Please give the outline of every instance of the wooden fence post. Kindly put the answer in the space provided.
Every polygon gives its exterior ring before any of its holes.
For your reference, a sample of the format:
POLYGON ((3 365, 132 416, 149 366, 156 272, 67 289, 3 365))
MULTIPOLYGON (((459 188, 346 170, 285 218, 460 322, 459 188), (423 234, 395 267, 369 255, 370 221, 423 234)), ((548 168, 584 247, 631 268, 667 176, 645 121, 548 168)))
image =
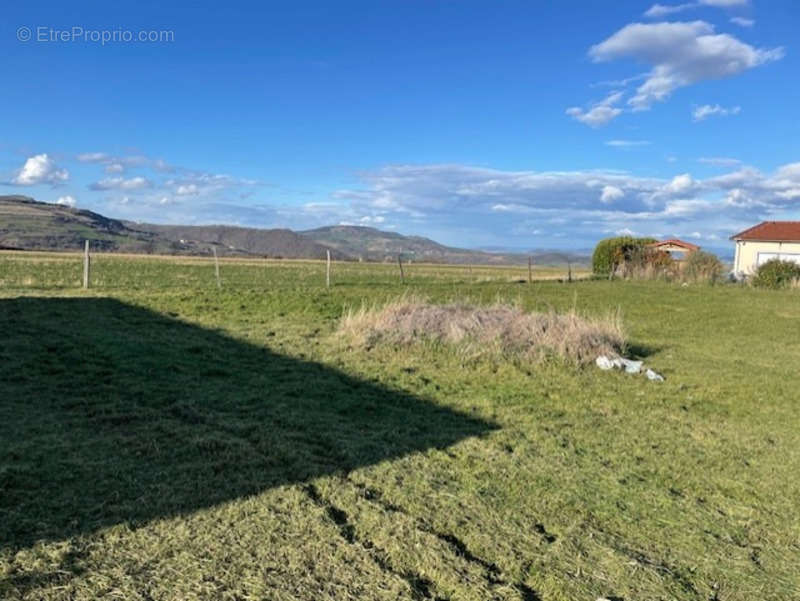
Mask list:
POLYGON ((213 253, 215 265, 215 273, 216 281, 218 289, 221 289, 221 282, 220 277, 219 264, 217 252, 215 246, 212 246, 213 253))
POLYGON ((85 242, 84 251, 83 274, 83 289, 89 289, 90 273, 90 266, 89 243, 88 238, 85 242))
POLYGON ((404 282, 404 274, 402 261, 401 256, 399 253, 397 258, 399 267, 401 283, 404 282))
POLYGON ((572 281, 571 260, 570 262, 568 259, 568 282, 571 283, 572 281))
POLYGON ((327 263, 326 264, 326 288, 330 288, 331 282, 331 257, 330 250, 326 250, 327 263))
POLYGON ((531 283, 532 281, 532 257, 528 256, 528 282, 531 283))

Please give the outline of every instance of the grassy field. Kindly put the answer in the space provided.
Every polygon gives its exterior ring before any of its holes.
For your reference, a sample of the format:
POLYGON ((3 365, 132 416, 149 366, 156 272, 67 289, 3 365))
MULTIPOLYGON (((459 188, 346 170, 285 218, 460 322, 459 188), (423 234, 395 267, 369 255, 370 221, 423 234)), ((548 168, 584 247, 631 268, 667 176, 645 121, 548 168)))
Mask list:
POLYGON ((403 284, 393 265, 335 264, 333 288, 326 290, 323 263, 281 261, 222 261, 223 289, 217 290, 209 260, 96 256, 91 290, 81 292, 79 256, 7 253, 0 256, 0 599, 230 599, 594 600, 599 597, 629 601, 664 599, 736 600, 800 598, 800 375, 800 297, 796 291, 770 292, 735 286, 680 286, 657 282, 543 281, 564 276, 563 268, 542 269, 528 285, 526 269, 408 266, 403 284), (593 316, 621 310, 632 352, 667 377, 665 383, 554 362, 534 365, 460 353, 441 346, 354 348, 335 333, 346 308, 385 302, 409 292, 437 301, 516 302, 530 310, 573 309, 593 316))

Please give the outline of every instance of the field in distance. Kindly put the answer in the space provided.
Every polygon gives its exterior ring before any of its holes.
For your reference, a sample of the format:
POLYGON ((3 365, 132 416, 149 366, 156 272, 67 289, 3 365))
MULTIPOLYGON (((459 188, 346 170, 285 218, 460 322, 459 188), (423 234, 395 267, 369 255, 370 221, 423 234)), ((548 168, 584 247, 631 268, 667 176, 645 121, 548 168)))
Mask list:
MULTIPOLYGON (((104 288, 147 287, 194 286, 215 285, 214 257, 104 253, 92 252, 91 257, 91 286, 104 288), (182 271, 168 268, 182 266, 188 268, 182 271), (163 268, 156 267, 156 263, 167 263, 163 268)), ((0 286, 10 287, 59 288, 74 288, 82 282, 83 253, 73 252, 18 251, 0 251, 0 286), (38 266, 34 269, 30 268, 31 263, 38 266)), ((420 263, 405 261, 403 265, 403 278, 406 283, 412 283, 414 279, 461 282, 527 282, 529 275, 528 267, 521 265, 492 266, 420 263)), ((266 285, 274 274, 264 268, 288 269, 302 278, 317 276, 319 285, 325 285, 325 261, 305 259, 267 259, 252 257, 219 257, 220 265, 233 265, 239 267, 223 272, 223 279, 233 286, 262 283, 266 285)), ((396 262, 378 263, 363 263, 348 261, 332 261, 332 276, 338 284, 351 284, 359 282, 383 283, 400 282, 400 266, 396 262)), ((580 279, 591 276, 590 270, 586 265, 558 266, 533 264, 530 274, 534 280, 580 279)))
POLYGON ((222 288, 217 290, 212 259, 94 255, 90 290, 81 291, 81 255, 54 253, 1 253, 0 269, 0 599, 444 599, 455 600, 675 599, 708 600, 790 599, 800 597, 800 517, 800 414, 797 407, 800 305, 796 291, 774 292, 742 287, 588 280, 566 283, 564 268, 535 268, 535 282, 527 284, 527 269, 410 264, 401 282, 396 264, 333 263, 333 286, 325 289, 325 262, 227 259, 220 262, 222 288), (620 311, 632 356, 641 358, 667 377, 664 383, 552 361, 534 365, 437 345, 356 347, 337 335, 338 322, 349 307, 378 305, 410 293, 436 302, 513 303, 531 311, 576 311, 593 317, 620 311))

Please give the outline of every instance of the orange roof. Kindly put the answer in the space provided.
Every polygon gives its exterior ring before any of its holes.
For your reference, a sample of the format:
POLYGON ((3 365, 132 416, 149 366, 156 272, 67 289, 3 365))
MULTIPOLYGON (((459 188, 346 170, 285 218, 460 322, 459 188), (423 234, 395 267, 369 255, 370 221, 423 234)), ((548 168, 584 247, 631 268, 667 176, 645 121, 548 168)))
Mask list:
POLYGON ((701 248, 697 245, 677 239, 668 239, 666 240, 660 241, 653 243, 648 244, 647 246, 653 248, 658 248, 662 246, 670 246, 668 245, 676 246, 684 248, 688 251, 695 251, 701 248))
POLYGON ((731 237, 732 240, 773 241, 796 241, 800 242, 800 221, 766 221, 741 232, 731 237))

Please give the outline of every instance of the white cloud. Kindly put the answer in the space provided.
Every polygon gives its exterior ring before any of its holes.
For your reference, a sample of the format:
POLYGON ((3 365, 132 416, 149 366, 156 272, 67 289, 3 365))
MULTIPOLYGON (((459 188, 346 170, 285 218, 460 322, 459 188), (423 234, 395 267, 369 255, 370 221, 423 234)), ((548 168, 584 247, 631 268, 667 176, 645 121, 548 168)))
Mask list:
POLYGON ((687 173, 675 176, 665 188, 666 191, 673 194, 681 194, 690 190, 694 185, 694 181, 690 174, 687 173))
POLYGON ((598 127, 606 124, 622 113, 622 109, 601 105, 597 105, 586 111, 578 107, 571 107, 566 110, 566 114, 581 122, 594 127, 598 127))
POLYGON ((602 192, 600 198, 601 202, 606 203, 610 203, 614 201, 624 197, 624 191, 616 186, 610 185, 606 185, 602 187, 602 192))
POLYGON ((782 199, 791 200, 800 199, 800 161, 782 166, 776 173, 775 177, 770 183, 771 187, 775 190, 775 194, 782 199))
POLYGON ((728 192, 725 198, 725 204, 731 207, 743 209, 768 209, 769 205, 766 203, 755 199, 746 191, 738 188, 734 188, 728 192))
POLYGON ((660 18, 672 14, 684 11, 696 7, 697 3, 687 3, 676 5, 664 5, 656 3, 649 8, 643 15, 649 18, 660 18))
POLYGON ((777 177, 789 181, 800 181, 800 162, 793 163, 787 164, 778 169, 776 173, 777 177))
MULTIPOLYGON (((696 178, 684 168, 665 177, 649 177, 624 171, 602 170, 562 171, 509 171, 464 165, 391 165, 360 173, 361 185, 338 190, 328 197, 303 205, 283 204, 273 196, 268 203, 240 202, 242 190, 251 190, 255 182, 218 174, 179 170, 175 176, 161 178, 152 173, 152 187, 126 190, 121 182, 134 178, 106 178, 102 212, 121 218, 178 223, 222 223, 303 229, 340 222, 388 228, 430 236, 441 242, 456 245, 496 245, 530 248, 534 231, 537 247, 591 246, 601 236, 618 231, 632 231, 644 235, 702 235, 702 240, 726 240, 731 234, 764 219, 781 219, 800 211, 800 162, 787 164, 769 173, 743 166, 733 159, 710 157, 701 162, 734 169, 710 178, 696 178)), ((624 149, 641 140, 619 140, 617 146, 624 149)), ((671 166, 659 160, 661 169, 671 166)))
POLYGON ((54 204, 65 206, 72 208, 76 207, 77 201, 73 196, 69 195, 59 197, 54 204))
POLYGON ((713 25, 703 21, 693 22, 655 23, 651 24, 635 23, 627 25, 602 42, 590 48, 589 55, 595 62, 605 62, 625 58, 630 58, 650 65, 651 69, 645 81, 637 89, 635 95, 628 100, 628 104, 636 111, 649 109, 655 102, 665 101, 675 89, 702 81, 728 77, 784 57, 783 48, 765 49, 755 48, 728 34, 715 34, 713 25))
POLYGON ((699 1, 685 3, 674 5, 664 5, 656 3, 649 8, 643 15, 650 18, 659 18, 703 6, 727 8, 746 5, 749 0, 697 0, 699 1))
POLYGON ((157 160, 152 160, 150 166, 154 169, 158 171, 164 172, 171 173, 177 170, 175 167, 167 163, 161 159, 155 159, 157 160))
POLYGON ((762 220, 800 209, 800 166, 799 162, 785 165, 769 175, 747 167, 716 177, 697 179, 690 173, 679 173, 670 178, 648 178, 624 172, 604 171, 569 171, 561 172, 505 171, 459 165, 389 166, 363 174, 363 187, 339 191, 334 196, 341 204, 327 204, 314 211, 315 218, 324 216, 328 223, 344 220, 357 224, 361 216, 378 211, 402 231, 455 232, 461 237, 448 242, 463 245, 465 240, 492 238, 491 243, 509 245, 512 240, 522 246, 532 230, 544 230, 553 244, 557 244, 556 232, 574 245, 585 241, 589 246, 603 233, 628 229, 642 234, 679 233, 684 237, 698 233, 706 240, 725 239, 737 230, 762 220))
MULTIPOLYGON (((130 196, 107 197, 108 200, 122 205, 144 207, 154 207, 166 205, 177 206, 189 198, 199 202, 202 196, 203 206, 230 201, 228 195, 235 194, 240 200, 249 197, 260 183, 257 181, 173 166, 162 159, 153 159, 143 155, 116 156, 105 152, 91 152, 75 156, 80 162, 102 165, 107 176, 89 185, 89 189, 95 191, 117 191, 136 194, 136 203, 131 202, 130 196), (138 175, 123 176, 129 170, 146 171, 146 175, 138 175)), ((195 201, 192 206, 197 207, 202 206, 195 201)))
POLYGON ((735 158, 723 157, 702 157, 696 160, 700 163, 722 167, 737 167, 743 162, 735 158))
POLYGON ((756 169, 745 166, 735 171, 708 179, 707 182, 711 182, 713 185, 726 190, 747 185, 751 185, 755 182, 762 182, 764 178, 762 174, 756 169))
POLYGON ((69 172, 65 169, 59 168, 51 157, 44 153, 29 157, 11 181, 12 184, 24 186, 42 184, 49 184, 55 186, 69 180, 69 172))
POLYGON ((593 87, 603 86, 617 88, 625 88, 632 83, 646 78, 648 73, 641 73, 627 78, 615 80, 606 80, 597 82, 590 85, 593 87))
POLYGON ((77 160, 81 162, 90 163, 101 163, 110 160, 110 157, 106 153, 98 152, 89 152, 87 153, 82 153, 77 155, 77 160))
POLYGON ((494 212, 513 213, 524 213, 529 212, 529 207, 523 205, 515 204, 498 203, 491 206, 491 210, 494 212))
POLYGON ((176 168, 161 159, 154 159, 141 155, 116 156, 103 152, 88 152, 79 154, 75 157, 79 162, 106 165, 105 170, 108 173, 121 173, 127 168, 147 168, 162 172, 173 172, 176 168))
POLYGON ((697 122, 704 120, 711 116, 718 116, 722 117, 739 114, 741 111, 741 106, 735 106, 728 108, 723 107, 718 104, 712 105, 705 104, 694 108, 692 112, 693 120, 697 122))
POLYGON ((699 4, 708 6, 726 8, 734 7, 739 6, 744 6, 748 4, 750 0, 699 0, 699 4))
POLYGON ((741 17, 731 17, 730 22, 743 27, 749 28, 755 26, 755 20, 747 18, 741 17))
POLYGON ((365 216, 361 217, 358 221, 361 225, 382 225, 386 220, 385 216, 379 215, 373 216, 365 216))
POLYGON ((89 188, 96 191, 115 190, 113 189, 131 191, 140 190, 152 187, 152 182, 145 177, 137 176, 132 178, 116 177, 105 178, 97 182, 90 184, 89 188))
POLYGON ((613 106, 621 100, 623 93, 617 91, 610 94, 603 100, 591 106, 588 111, 578 107, 571 107, 566 110, 566 114, 573 117, 576 120, 593 127, 598 127, 606 124, 622 113, 622 109, 613 106))
POLYGON ((246 191, 240 191, 240 196, 246 196, 249 190, 258 184, 258 181, 236 178, 228 175, 180 170, 179 177, 171 178, 163 182, 162 187, 180 197, 212 197, 236 189, 243 189, 246 191))
POLYGON ((181 196, 190 195, 198 195, 198 188, 196 184, 190 183, 192 184, 183 184, 178 186, 176 190, 176 194, 181 196))
POLYGON ((800 210, 800 162, 784 165, 768 174, 746 166, 704 180, 682 171, 667 177, 648 177, 622 171, 600 170, 566 171, 509 171, 463 165, 392 165, 361 173, 361 185, 339 190, 326 199, 299 206, 272 201, 268 204, 237 203, 229 192, 239 185, 236 179, 212 174, 196 174, 190 178, 154 184, 153 188, 136 194, 110 192, 111 216, 176 223, 229 223, 302 229, 335 223, 367 225, 430 236, 442 243, 530 247, 532 232, 536 232, 537 246, 591 246, 602 234, 628 230, 644 235, 702 235, 702 240, 726 240, 729 235, 763 219, 774 219, 800 210), (200 194, 190 197, 176 194, 179 186, 196 185, 200 194), (223 185, 222 192, 202 192, 204 181, 207 186, 223 185))
POLYGON ((646 146, 651 144, 651 141, 641 140, 631 140, 617 139, 613 139, 605 142, 604 144, 611 147, 627 149, 628 148, 632 148, 646 146))
POLYGON ((704 199, 690 198, 688 199, 677 199, 667 201, 662 212, 663 216, 671 218, 684 217, 689 217, 704 213, 710 210, 715 206, 713 202, 704 199))

